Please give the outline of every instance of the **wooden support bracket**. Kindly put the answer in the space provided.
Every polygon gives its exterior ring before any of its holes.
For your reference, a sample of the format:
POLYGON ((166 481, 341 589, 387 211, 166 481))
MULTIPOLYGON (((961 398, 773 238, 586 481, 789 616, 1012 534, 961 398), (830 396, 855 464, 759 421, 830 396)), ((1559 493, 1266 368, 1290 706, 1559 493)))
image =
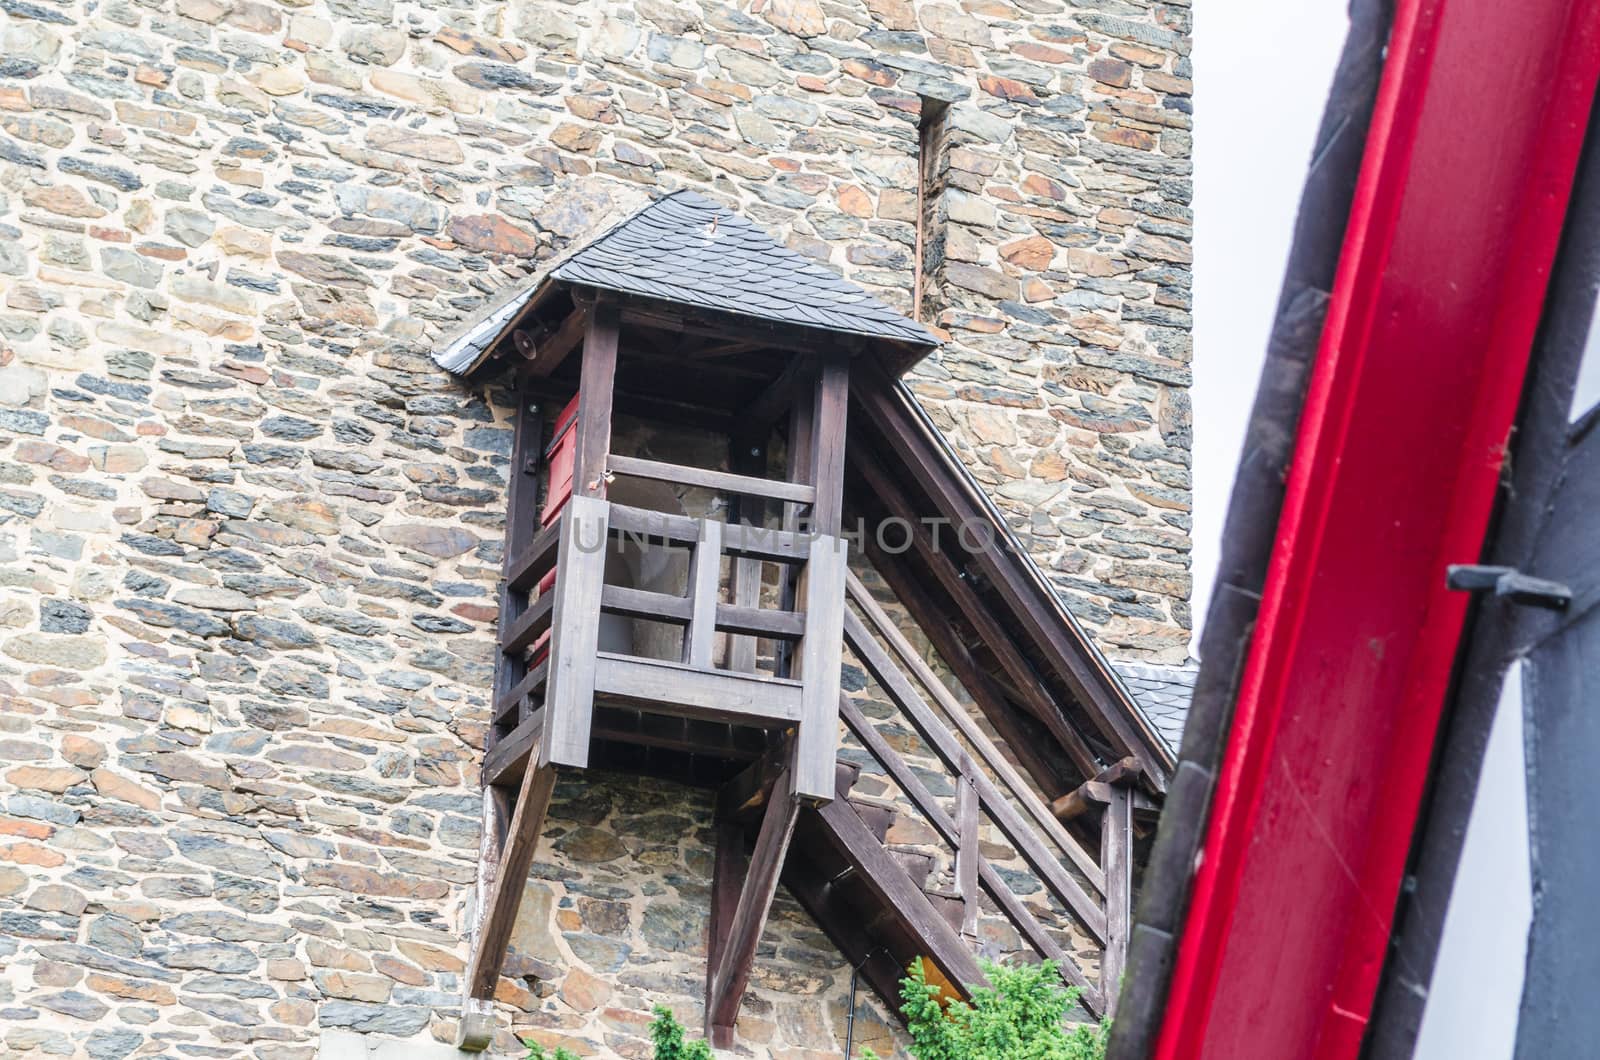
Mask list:
POLYGON ((556 779, 556 767, 544 766, 525 772, 510 823, 492 892, 485 898, 485 906, 467 972, 467 998, 487 1002, 493 998, 556 779))
POLYGON ((786 853, 798 817, 800 802, 788 796, 789 778, 780 776, 766 805, 754 852, 747 866, 744 862, 741 829, 719 828, 713 887, 713 904, 705 1011, 707 1036, 716 1048, 730 1048, 733 1043, 733 1028, 748 981, 760 936, 774 897, 786 853), (737 897, 730 912, 729 901, 736 891, 737 897))

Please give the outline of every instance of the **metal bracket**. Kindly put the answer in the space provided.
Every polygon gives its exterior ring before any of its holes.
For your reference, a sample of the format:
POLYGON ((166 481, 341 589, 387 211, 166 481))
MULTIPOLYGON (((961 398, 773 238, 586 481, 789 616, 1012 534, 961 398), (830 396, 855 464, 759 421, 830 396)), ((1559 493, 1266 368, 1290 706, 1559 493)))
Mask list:
POLYGON ((1488 592, 1514 603, 1554 610, 1565 610, 1572 600, 1572 591, 1566 584, 1524 575, 1511 567, 1486 565, 1449 565, 1447 569, 1447 587, 1452 590, 1476 593, 1488 592))

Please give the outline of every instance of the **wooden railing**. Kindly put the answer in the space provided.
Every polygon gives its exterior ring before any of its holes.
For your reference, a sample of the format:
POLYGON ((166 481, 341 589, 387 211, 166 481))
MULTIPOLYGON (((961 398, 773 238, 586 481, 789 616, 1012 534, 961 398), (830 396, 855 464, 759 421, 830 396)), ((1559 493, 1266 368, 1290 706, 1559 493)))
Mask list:
POLYGON ((844 618, 844 637, 852 652, 956 781, 955 813, 953 818, 906 761, 848 698, 841 701, 841 715, 850 731, 954 852, 955 884, 963 905, 962 932, 970 936, 976 932, 980 888, 1037 954, 1057 961, 1064 979, 1081 990, 1080 1001, 1095 1015, 1103 1014, 1121 968, 1126 934, 1108 919, 1108 910, 1125 911, 1128 902, 1125 854, 1109 874, 1065 828, 934 673, 854 574, 847 574, 848 598, 862 617, 847 608, 844 618), (1051 895, 1104 948, 1100 984, 1092 983, 979 851, 981 820, 985 814, 1051 895), (1089 883, 1089 891, 1065 868, 1062 857, 1089 883), (955 736, 958 731, 972 749, 970 753, 955 736))
MULTIPOLYGON (((539 712, 542 732, 525 733, 497 757, 515 755, 537 744, 542 762, 585 766, 596 699, 691 720, 799 728, 794 775, 797 794, 820 802, 832 797, 845 566, 843 540, 652 511, 575 495, 558 521, 535 537, 522 554, 508 561, 508 585, 523 594, 555 570, 555 583, 503 623, 500 647, 517 677, 495 701, 492 718, 499 739, 511 740, 539 712), (606 552, 626 541, 640 548, 688 549, 687 588, 683 595, 605 582, 606 552), (603 613, 682 628, 682 653, 675 660, 599 651, 600 617, 603 613), (722 600, 723 557, 739 564, 776 562, 792 572, 800 593, 791 609, 762 608, 756 595, 736 591, 733 604, 722 600), (753 641, 759 637, 792 646, 774 673, 716 665, 715 646, 718 633, 729 636, 728 664, 754 658, 753 641), (527 661, 524 655, 549 631, 546 656, 527 661), (733 650, 741 638, 752 642, 748 653, 733 650)), ((795 485, 705 471, 716 485, 795 504, 806 502, 795 485)), ((696 470, 617 457, 619 473, 657 475, 680 482, 696 470)))

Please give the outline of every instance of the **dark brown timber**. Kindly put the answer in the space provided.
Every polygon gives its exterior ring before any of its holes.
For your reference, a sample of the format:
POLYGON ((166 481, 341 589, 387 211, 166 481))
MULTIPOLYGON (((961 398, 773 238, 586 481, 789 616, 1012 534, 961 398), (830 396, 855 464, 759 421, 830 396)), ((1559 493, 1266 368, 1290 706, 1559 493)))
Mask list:
MULTIPOLYGON (((714 965, 709 971, 706 1007, 707 1034, 716 1048, 730 1048, 733 1042, 733 1027, 748 981, 757 945, 775 893, 783 863, 800 808, 798 800, 787 796, 788 778, 780 777, 766 806, 753 855, 739 887, 737 903, 714 965)), ((719 867, 725 863, 719 855, 719 867)))

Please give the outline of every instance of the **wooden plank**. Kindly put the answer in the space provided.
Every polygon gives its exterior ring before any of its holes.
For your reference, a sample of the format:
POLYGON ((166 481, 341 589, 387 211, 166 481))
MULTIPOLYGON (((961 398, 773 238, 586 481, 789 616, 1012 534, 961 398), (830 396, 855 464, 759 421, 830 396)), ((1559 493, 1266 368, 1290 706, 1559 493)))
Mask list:
POLYGON ((765 435, 795 403, 797 396, 815 367, 809 357, 791 357, 778 377, 755 398, 747 404, 740 414, 743 433, 751 435, 765 435))
POLYGON ((1045 756, 1048 733, 1036 733, 1022 725, 1026 712, 1013 707, 995 681, 972 657, 957 619, 949 612, 947 603, 934 599, 930 578, 905 561, 916 557, 890 554, 878 546, 871 533, 863 537, 870 562, 888 584, 898 602, 905 607, 958 682, 973 699, 1008 750, 1047 798, 1066 786, 1052 759, 1045 756))
POLYGON ((803 638, 806 627, 806 616, 801 613, 719 604, 716 610, 716 627, 719 631, 765 637, 778 640, 795 641, 803 638))
POLYGON ((606 468, 610 449, 614 385, 619 341, 619 318, 614 300, 602 295, 596 302, 589 316, 583 348, 577 415, 573 478, 573 497, 604 497, 606 468))
POLYGON ((562 515, 563 525, 553 605, 550 667, 544 714, 545 728, 540 747, 540 765, 553 764, 583 768, 587 765, 595 686, 595 671, 609 506, 604 500, 574 493, 562 515))
POLYGON ((517 780, 523 775, 528 758, 537 747, 543 731, 543 706, 534 710, 528 718, 518 723, 511 733, 502 738, 484 757, 482 772, 484 783, 490 785, 503 785, 517 780))
MULTIPOLYGON (((975 557, 976 564, 1071 693, 1121 755, 1135 754, 1158 790, 1162 790, 1173 760, 1157 733, 1149 727, 1097 651, 1023 553, 1005 546, 981 550, 975 557)), ((988 523, 997 530, 997 541, 1008 542, 1009 534, 943 444, 924 423, 913 407, 914 399, 905 388, 872 367, 852 390, 875 429, 892 450, 896 463, 924 490, 940 514, 956 522, 988 523)), ((851 460, 859 446, 852 446, 851 460)))
MULTIPOLYGON (((507 831, 514 808, 511 792, 484 781, 483 789, 482 828, 475 891, 479 899, 473 905, 469 934, 469 955, 479 950, 489 903, 486 899, 494 890, 500 871, 507 831)), ((470 991, 463 988, 463 1011, 457 1027, 456 1046, 466 1051, 479 1052, 487 1049, 493 1038, 495 1022, 492 1002, 472 997, 470 991)))
POLYGON ((963 904, 961 932, 967 938, 976 938, 979 907, 978 896, 978 864, 982 860, 979 848, 979 798, 971 779, 964 774, 956 779, 957 794, 956 827, 958 832, 955 863, 955 882, 963 904))
POLYGON ((722 492, 800 503, 812 503, 817 493, 810 485, 797 484, 614 454, 609 459, 609 470, 618 475, 654 480, 680 485, 701 487, 722 492))
POLYGON ((965 621, 971 625, 1013 685, 1024 709, 1046 726, 1085 777, 1091 776, 1100 769, 1100 761, 1079 732, 1070 724, 1032 666, 974 588, 953 556, 960 553, 956 534, 947 529, 938 545, 933 541, 930 532, 889 472, 871 455, 852 451, 851 457, 865 480, 891 512, 905 521, 908 537, 919 560, 952 600, 965 621))
MULTIPOLYGON (((724 529, 723 551, 727 554, 773 560, 787 564, 801 563, 809 556, 810 542, 806 535, 758 526, 726 525, 724 529)), ((642 538, 692 546, 699 538, 699 520, 687 517, 616 504, 612 508, 610 527, 617 532, 642 538)))
POLYGON ((500 868, 467 972, 468 996, 485 1001, 493 997, 556 779, 556 768, 544 766, 525 773, 510 823, 500 868))
POLYGON ((1098 889, 1103 889, 1103 879, 1094 860, 1061 824, 1052 811, 969 714, 898 629, 854 573, 847 574, 847 591, 850 599, 862 613, 871 629, 889 646, 900 666, 914 677, 931 696, 945 718, 978 752, 984 766, 996 775, 1043 833, 1056 844, 1098 889))
POLYGON ((521 722, 522 707, 529 697, 538 692, 545 686, 548 676, 548 662, 546 661, 533 668, 503 697, 497 700, 494 706, 494 717, 497 722, 508 721, 513 727, 521 722))
MULTIPOLYGON (((841 715, 850 729, 946 842, 959 849, 960 837, 965 834, 909 765, 890 745, 852 701, 845 697, 841 701, 841 715)), ((996 902, 1003 914, 1043 957, 1058 961, 1064 981, 1085 991, 1086 999, 1094 988, 1070 955, 1057 945, 990 863, 981 857, 974 859, 978 883, 996 902)), ((971 786, 981 809, 982 798, 975 785, 971 786)))
POLYGON ((1095 805, 1103 805, 1109 802, 1111 788, 1116 785, 1135 785, 1143 774, 1143 770, 1136 757, 1130 756, 1107 767, 1072 791, 1054 800, 1051 805, 1053 815, 1063 821, 1071 820, 1087 812, 1095 805))
MULTIPOLYGON (((976 771, 972 777, 985 810, 1006 838, 1051 891, 1099 941, 1105 941, 1105 911, 1072 878, 985 774, 976 771)), ((903 674, 899 671, 852 611, 844 614, 845 637, 855 655, 949 770, 958 771, 964 752, 903 674)))
MULTIPOLYGON (((755 477, 765 477, 767 466, 766 439, 770 432, 770 419, 764 428, 742 427, 729 441, 729 467, 734 473, 755 477)), ((736 556, 731 559, 730 580, 730 597, 734 607, 745 610, 759 607, 763 569, 762 561, 754 557, 736 556)), ((765 527, 768 504, 761 498, 739 496, 731 499, 728 511, 728 523, 733 526, 765 527)), ((728 639, 726 664, 728 669, 740 672, 754 672, 757 666, 758 642, 756 636, 730 635, 728 639)), ((728 629, 721 622, 719 609, 719 629, 728 629)), ((792 359, 786 373, 798 362, 792 359)))
MULTIPOLYGON (((731 1048, 733 1041, 733 1028, 748 981, 756 950, 776 890, 784 858, 801 808, 797 799, 776 795, 768 800, 748 872, 739 890, 737 906, 732 917, 714 969, 708 973, 709 985, 705 1009, 708 1035, 716 1048, 731 1048)), ((775 790, 783 792, 788 786, 781 777, 775 790)))
MULTIPOLYGON (((588 313, 585 307, 579 306, 572 311, 554 331, 534 338, 531 357, 524 351, 522 342, 517 342, 517 349, 529 360, 528 371, 533 378, 543 379, 550 376, 583 340, 588 330, 588 313)), ((523 333, 517 332, 519 338, 523 333)))
POLYGON ((846 799, 839 798, 818 808, 817 815, 827 827, 829 838, 856 867, 862 882, 909 927, 927 948, 926 955, 951 981, 964 985, 986 983, 973 954, 943 916, 934 909, 926 895, 867 827, 846 799))
POLYGON ((555 593, 548 593, 539 597, 511 622, 502 635, 501 650, 504 655, 519 657, 543 633, 551 628, 552 614, 555 598, 555 593))
POLYGON ((1101 991, 1105 999, 1107 1015, 1114 1017, 1126 964, 1127 948, 1132 926, 1133 794, 1130 786, 1119 784, 1112 787, 1102 823, 1102 859, 1107 879, 1106 898, 1107 934, 1102 962, 1101 991))
POLYGON ((1066 984, 1081 990, 1080 1003, 1095 1017, 1103 1014, 1103 1001, 1097 987, 1088 980, 1071 955, 1058 944, 1010 889, 993 865, 985 861, 980 864, 979 875, 980 882, 1008 920, 1039 954, 1057 962, 1059 972, 1066 984))
POLYGON ((670 594, 613 585, 604 585, 601 596, 601 608, 603 612, 629 617, 678 625, 687 625, 691 618, 691 602, 686 598, 670 594))
MULTIPOLYGON (((527 586, 517 584, 513 556, 525 550, 537 526, 539 461, 542 453, 543 420, 540 408, 525 391, 519 389, 509 478, 502 580, 499 593, 498 638, 503 643, 509 631, 519 620, 528 604, 527 586)), ((522 680, 526 672, 526 662, 518 655, 496 654, 492 702, 497 702, 522 680)), ((503 734, 500 726, 491 722, 486 738, 486 746, 490 746, 503 734)))
POLYGON ((515 553, 508 546, 507 555, 510 560, 507 569, 507 578, 511 585, 519 591, 528 591, 553 567, 559 546, 560 532, 560 523, 554 523, 540 529, 532 538, 531 543, 520 547, 520 552, 515 553))
POLYGON ((801 718, 801 685, 796 682, 771 678, 764 675, 701 670, 675 663, 599 653, 592 670, 595 694, 655 712, 696 719, 762 726, 792 724, 801 718))
POLYGON ((749 864, 745 848, 744 826, 732 819, 719 819, 714 823, 715 847, 707 935, 706 990, 709 998, 713 984, 713 980, 728 940, 739 897, 744 887, 749 864))
POLYGON ((701 537, 694 550, 688 580, 688 600, 691 610, 691 616, 683 641, 683 662, 694 667, 708 670, 711 666, 716 634, 716 621, 720 590, 722 552, 721 545, 723 524, 713 520, 702 520, 701 537))
POLYGON ((849 359, 841 353, 829 353, 823 360, 816 382, 810 443, 813 448, 808 470, 814 493, 811 522, 814 533, 837 537, 841 531, 842 506, 849 385, 849 359))
POLYGON ((792 794, 812 802, 826 802, 834 795, 834 769, 838 748, 838 708, 841 674, 847 544, 842 538, 816 537, 801 589, 805 614, 805 631, 795 655, 796 671, 802 682, 801 713, 797 730, 792 794))

